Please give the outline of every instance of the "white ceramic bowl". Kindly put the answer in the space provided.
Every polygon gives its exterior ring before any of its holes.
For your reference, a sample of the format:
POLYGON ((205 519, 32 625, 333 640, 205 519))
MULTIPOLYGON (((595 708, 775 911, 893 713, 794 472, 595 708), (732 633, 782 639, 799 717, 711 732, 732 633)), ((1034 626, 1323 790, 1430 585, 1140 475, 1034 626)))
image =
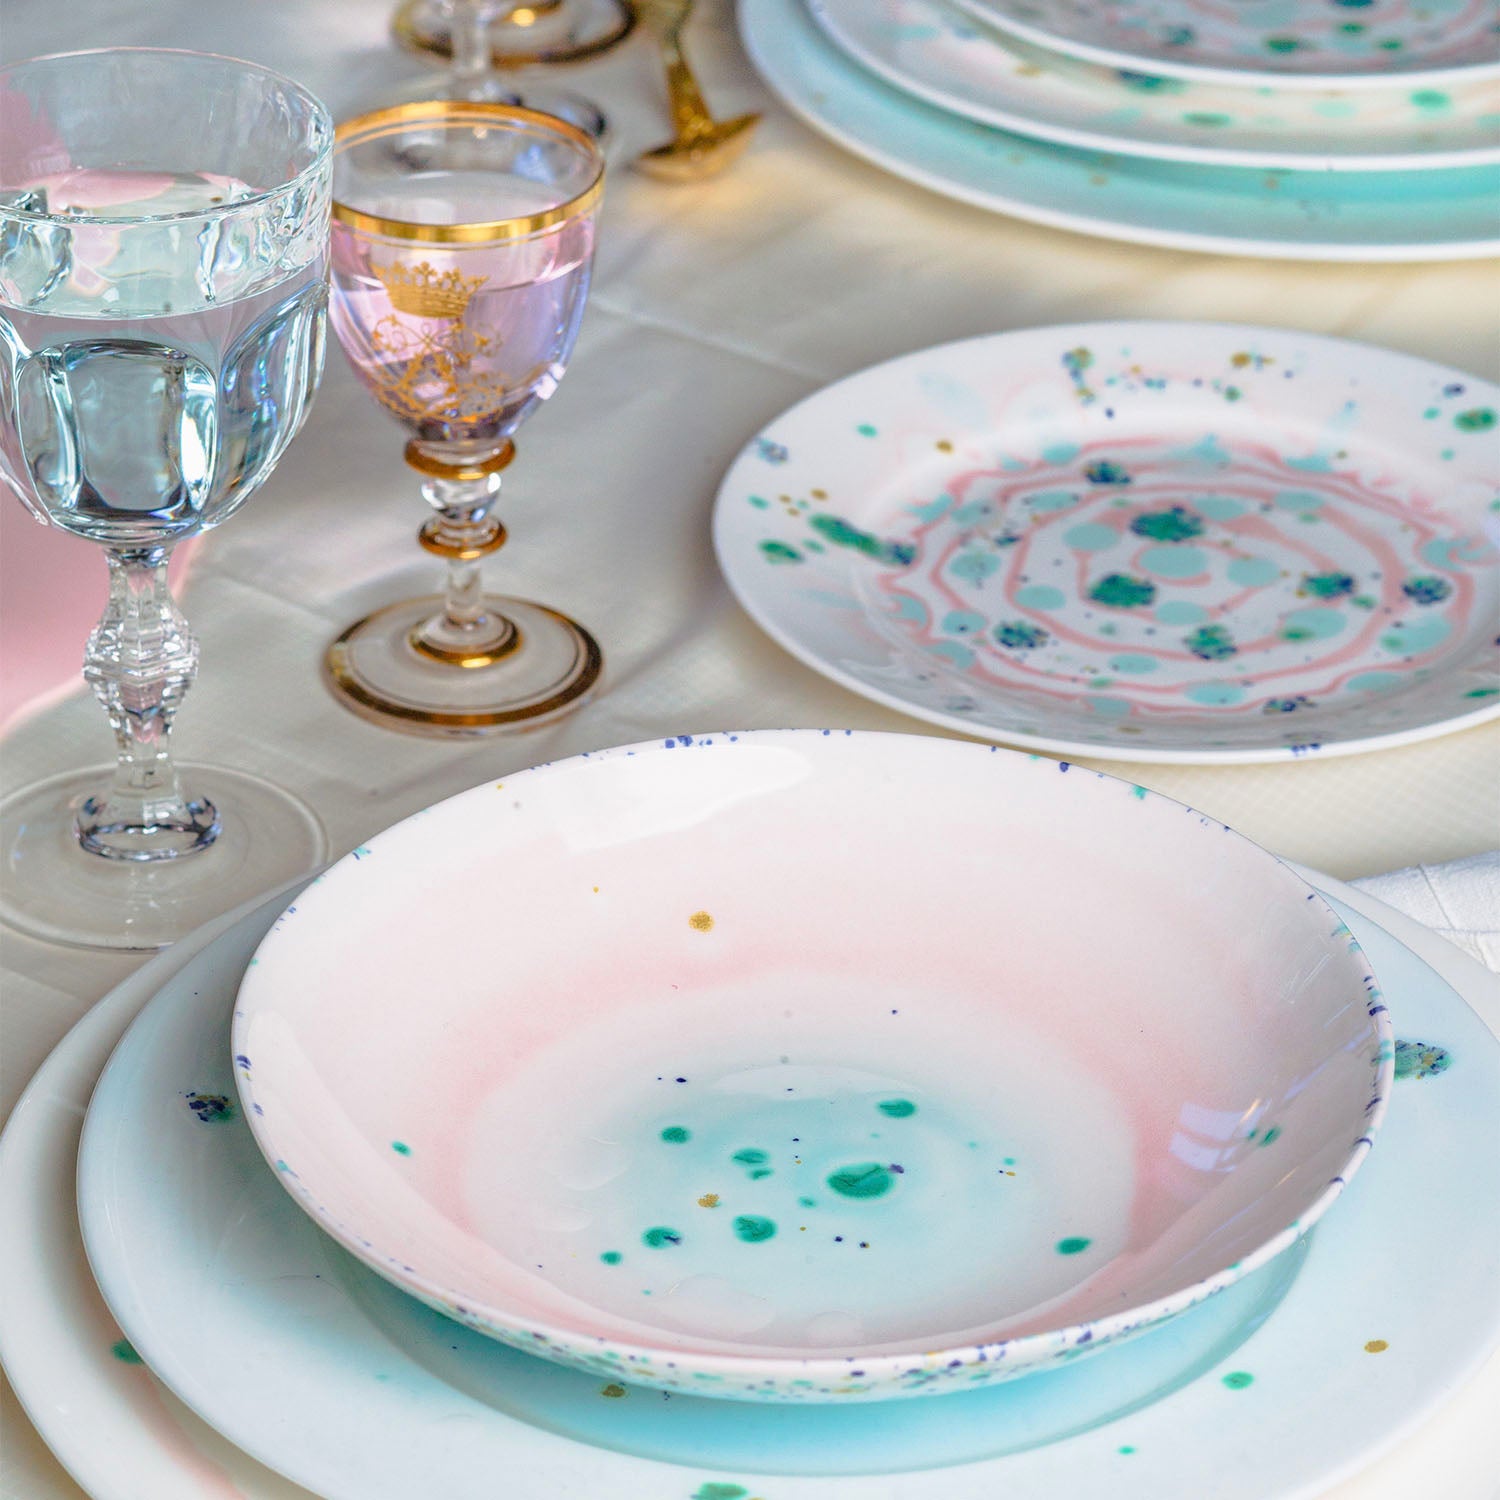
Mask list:
POLYGON ((423 1301, 508 1343, 609 1377, 708 1395, 776 1400, 865 1399, 966 1388, 1088 1352, 1182 1312, 1283 1251, 1327 1209, 1371 1145, 1392 1076, 1391 1030, 1363 956, 1331 909, 1282 864, 1215 821, 1127 782, 1035 756, 929 737, 790 731, 689 736, 582 756, 486 784, 400 823, 328 871, 277 922, 245 975, 233 1029, 238 1081, 257 1141, 301 1206, 359 1258, 423 1301))

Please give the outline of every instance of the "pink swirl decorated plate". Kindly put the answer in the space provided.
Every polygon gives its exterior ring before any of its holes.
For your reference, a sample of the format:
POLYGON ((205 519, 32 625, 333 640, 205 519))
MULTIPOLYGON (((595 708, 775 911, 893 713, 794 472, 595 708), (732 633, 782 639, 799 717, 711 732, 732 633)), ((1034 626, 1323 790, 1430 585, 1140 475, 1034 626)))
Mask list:
POLYGON ((1112 66, 1177 76, 1286 87, 1389 87, 1393 84, 1441 88, 1451 82, 1500 74, 1500 13, 1492 0, 958 0, 963 7, 1008 34, 1071 55, 1112 66))
POLYGON ((715 549, 729 585, 752 618, 795 657, 862 696, 979 737, 1068 754, 1141 761, 1247 762, 1364 751, 1452 732, 1500 714, 1500 387, 1422 360, 1317 335, 1241 326, 1139 322, 1029 329, 937 347, 880 365, 816 393, 753 438, 722 482, 715 510, 715 549))

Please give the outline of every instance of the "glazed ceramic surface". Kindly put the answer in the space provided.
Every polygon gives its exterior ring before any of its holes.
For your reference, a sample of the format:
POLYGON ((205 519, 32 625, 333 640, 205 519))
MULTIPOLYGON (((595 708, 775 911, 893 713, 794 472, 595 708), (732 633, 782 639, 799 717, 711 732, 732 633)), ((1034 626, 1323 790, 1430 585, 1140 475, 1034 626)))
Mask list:
POLYGON ((941 346, 876 367, 822 390, 772 423, 748 445, 722 484, 714 519, 717 554, 732 589, 760 626, 806 663, 863 695, 941 724, 1034 747, 1132 760, 1247 761, 1364 750, 1461 728, 1500 713, 1500 556, 1486 534, 1500 519, 1500 389, 1417 359, 1310 335, 1227 325, 1122 322, 1027 330, 941 346))
POLYGON ((297 1202, 344 1245, 407 1290, 492 1336, 599 1373, 705 1394, 791 1401, 871 1399, 965 1388, 1087 1353, 1181 1311, 1264 1263, 1317 1219, 1370 1147, 1391 1066, 1384 1009, 1347 930, 1279 863, 1220 825, 1123 781, 988 747, 920 737, 791 731, 679 738, 583 756, 484 785, 399 824, 326 873, 278 921, 246 975, 232 1038, 240 1091, 260 1146, 297 1202), (481 929, 432 894, 453 887, 487 891, 495 917, 481 929))
POLYGON ((1500 74, 1500 16, 1491 0, 962 0, 966 7, 1004 31, 1043 46, 1120 67, 1143 67, 1184 76, 1262 80, 1282 86, 1387 86, 1391 81, 1438 86, 1460 79, 1500 74))
MULTIPOLYGON (((291 1493, 157 1388, 136 1354, 237 1443, 332 1500, 492 1499, 501 1473, 507 1500, 603 1495, 624 1500, 1016 1500, 1095 1492, 1123 1500, 1252 1500, 1315 1493, 1398 1443, 1483 1360, 1500 1335, 1500 1298, 1492 1247, 1500 1238, 1500 1184, 1489 1142, 1500 1129, 1500 1049, 1468 1007, 1424 963, 1359 912, 1340 908, 1374 963, 1404 1035, 1423 1040, 1428 1072, 1401 1079, 1381 1145, 1340 1206, 1299 1249, 1149 1336, 1022 1382, 933 1402, 787 1408, 706 1401, 593 1378, 511 1352, 430 1312, 360 1266, 312 1226, 274 1182, 236 1110, 223 1042, 242 968, 274 914, 266 908, 208 947, 196 940, 170 957, 191 962, 165 984, 120 1052, 94 1105, 78 1186, 96 1268, 135 1345, 123 1345, 87 1275, 70 1206, 72 1149, 99 1058, 150 989, 137 978, 91 1014, 36 1081, 0 1149, 0 1227, 8 1270, 3 1350, 11 1376, 49 1439, 100 1500, 202 1500, 203 1495, 283 1500, 291 1493), (141 1415, 156 1406, 176 1419, 179 1442, 142 1443, 141 1415), (60 1265, 79 1283, 58 1287, 60 1265)), ((1442 960, 1479 994, 1493 979, 1450 949, 1442 960)), ((1413 924, 1387 913, 1415 941, 1445 947, 1413 924)), ((1328 881, 1324 888, 1368 908, 1379 905, 1328 881)))
POLYGON ((1500 82, 1448 89, 1323 93, 1228 87, 1077 64, 1030 47, 1005 47, 991 30, 943 0, 807 0, 817 24, 848 54, 896 87, 943 108, 999 128, 1072 146, 1149 157, 1224 165, 1312 169, 1371 170, 1470 165, 1500 160, 1500 82))
POLYGON ((1180 248, 1280 258, 1356 261, 1407 261, 1467 258, 1500 253, 1500 229, 1493 206, 1500 191, 1500 168, 1482 167, 1404 172, 1279 172, 1131 159, 1025 139, 950 114, 884 83, 828 42, 798 0, 739 0, 739 29, 753 63, 771 90, 812 128, 891 173, 950 197, 1022 219, 1109 238, 1180 248))

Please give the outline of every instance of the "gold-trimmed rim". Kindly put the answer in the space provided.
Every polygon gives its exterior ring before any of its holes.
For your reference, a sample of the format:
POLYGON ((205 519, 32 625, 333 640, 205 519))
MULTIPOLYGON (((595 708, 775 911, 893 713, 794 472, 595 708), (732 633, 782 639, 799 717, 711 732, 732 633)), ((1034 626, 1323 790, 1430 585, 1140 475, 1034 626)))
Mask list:
POLYGON ((605 162, 595 142, 582 130, 555 117, 516 106, 464 101, 428 101, 392 106, 341 122, 335 129, 333 155, 336 162, 340 149, 353 142, 365 144, 419 124, 530 126, 562 138, 584 149, 597 165, 593 178, 579 194, 552 208, 530 215, 493 221, 456 224, 433 224, 393 219, 364 212, 333 198, 332 218, 358 231, 400 240, 445 244, 489 242, 523 238, 579 217, 596 207, 604 191, 605 162))

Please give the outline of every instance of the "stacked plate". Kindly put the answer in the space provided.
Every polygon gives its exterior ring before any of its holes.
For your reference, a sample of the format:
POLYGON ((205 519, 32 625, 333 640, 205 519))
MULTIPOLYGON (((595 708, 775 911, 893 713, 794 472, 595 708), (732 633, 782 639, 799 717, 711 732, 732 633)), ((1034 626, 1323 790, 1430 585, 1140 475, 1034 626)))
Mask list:
POLYGON ((1269 0, 1230 5, 1214 0, 740 0, 740 24, 751 58, 774 91, 810 124, 858 154, 941 193, 1015 216, 1109 237, 1184 248, 1278 257, 1345 260, 1415 260, 1472 257, 1500 252, 1500 24, 1486 0, 1412 6, 1386 1, 1289 6, 1269 0))
POLYGON ((582 1500, 1046 1500, 1089 1492, 1130 1500, 1247 1500, 1317 1491, 1397 1442, 1485 1357, 1500 1332, 1492 1247, 1500 1230, 1500 1047, 1460 996, 1333 881, 1317 888, 1225 828, 1129 783, 1050 761, 935 738, 794 731, 684 736, 592 754, 483 785, 378 835, 302 891, 226 920, 154 961, 87 1016, 37 1075, 0 1142, 1 1355, 28 1412, 95 1500, 295 1500, 300 1484, 328 1500, 582 1500))

